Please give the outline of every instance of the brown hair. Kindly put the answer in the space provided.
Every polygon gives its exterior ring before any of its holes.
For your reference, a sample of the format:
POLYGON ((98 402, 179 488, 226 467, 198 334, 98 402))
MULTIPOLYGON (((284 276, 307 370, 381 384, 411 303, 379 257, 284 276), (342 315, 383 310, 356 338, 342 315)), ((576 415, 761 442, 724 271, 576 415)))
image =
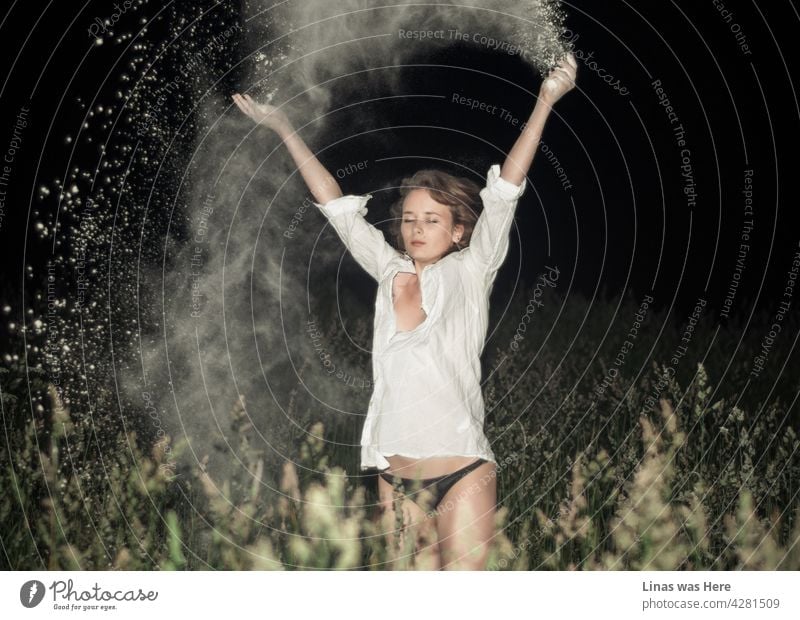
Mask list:
POLYGON ((401 231, 403 204, 408 194, 415 189, 425 189, 434 201, 441 204, 448 206, 453 220, 453 225, 463 225, 464 231, 459 242, 453 243, 445 255, 468 246, 478 215, 478 208, 481 202, 479 185, 470 179, 455 176, 441 170, 431 169, 423 169, 408 177, 403 178, 399 187, 400 197, 390 206, 391 231, 396 247, 402 252, 406 251, 401 231))

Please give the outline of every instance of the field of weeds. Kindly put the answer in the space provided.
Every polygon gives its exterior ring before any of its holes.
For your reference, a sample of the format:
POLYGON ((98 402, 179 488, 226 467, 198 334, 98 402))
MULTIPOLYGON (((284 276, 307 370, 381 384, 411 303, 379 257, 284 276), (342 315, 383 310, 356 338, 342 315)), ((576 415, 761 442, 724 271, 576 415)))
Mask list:
MULTIPOLYGON (((747 380, 751 361, 757 355, 763 324, 753 319, 744 339, 737 324, 721 329, 699 320, 690 346, 680 349, 685 326, 651 312, 631 346, 628 326, 640 303, 543 304, 520 337, 517 319, 525 314, 528 291, 521 291, 487 344, 485 362, 486 431, 498 460, 498 514, 489 567, 494 570, 800 570, 800 464, 796 394, 798 375, 788 335, 776 344, 758 381, 747 380), (608 330, 617 315, 621 327, 608 330)), ((195 453, 191 435, 145 439, 122 424, 116 434, 100 433, 92 417, 65 405, 43 371, 8 358, 0 370, 4 435, 0 461, 0 565, 3 569, 248 570, 401 570, 417 568, 413 549, 388 546, 379 519, 375 478, 358 472, 358 425, 318 410, 298 395, 289 413, 300 430, 289 458, 281 460, 263 449, 244 400, 233 403, 227 420, 225 457, 237 464, 220 477, 210 455, 195 453)), ((327 333, 326 346, 344 360, 350 354, 343 334, 327 333)), ((368 376, 363 354, 350 361, 368 376)), ((353 328, 368 335, 368 322, 353 328)), ((797 333, 797 326, 786 325, 784 333, 797 333)), ((313 376, 313 363, 301 371, 313 376)))

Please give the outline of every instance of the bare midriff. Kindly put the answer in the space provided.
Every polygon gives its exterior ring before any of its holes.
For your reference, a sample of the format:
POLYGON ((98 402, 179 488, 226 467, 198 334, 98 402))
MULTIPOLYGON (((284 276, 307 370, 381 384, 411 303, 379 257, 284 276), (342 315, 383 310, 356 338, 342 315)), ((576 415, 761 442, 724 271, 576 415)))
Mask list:
POLYGON ((479 457, 471 456, 455 456, 431 457, 422 459, 397 455, 385 456, 390 465, 384 472, 393 473, 400 477, 414 479, 414 478, 427 479, 452 473, 476 460, 479 457))

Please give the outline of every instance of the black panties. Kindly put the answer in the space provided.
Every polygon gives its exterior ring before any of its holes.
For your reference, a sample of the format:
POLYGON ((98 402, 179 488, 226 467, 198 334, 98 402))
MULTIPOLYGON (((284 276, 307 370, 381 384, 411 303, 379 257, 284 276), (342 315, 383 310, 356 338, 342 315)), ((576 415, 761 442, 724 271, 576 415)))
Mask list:
POLYGON ((487 461, 481 458, 452 473, 428 479, 418 479, 399 478, 386 471, 381 472, 380 476, 392 485, 394 478, 398 478, 402 484, 405 491, 412 489, 418 484, 419 489, 427 488, 434 496, 434 503, 432 509, 436 509, 453 485, 466 475, 487 461))

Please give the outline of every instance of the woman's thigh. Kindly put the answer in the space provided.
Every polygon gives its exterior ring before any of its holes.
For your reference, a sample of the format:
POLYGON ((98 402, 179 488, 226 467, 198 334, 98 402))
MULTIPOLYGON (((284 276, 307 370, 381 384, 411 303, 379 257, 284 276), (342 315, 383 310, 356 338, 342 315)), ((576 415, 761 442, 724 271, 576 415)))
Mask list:
POLYGON ((436 513, 439 544, 442 565, 443 569, 480 570, 485 569, 490 545, 495 532, 496 492, 496 464, 487 462, 469 473, 454 484, 440 504, 436 513))
POLYGON ((417 568, 427 570, 438 570, 440 566, 437 539, 436 517, 423 509, 415 502, 403 496, 395 500, 393 486, 378 475, 380 505, 382 512, 383 528, 393 552, 390 556, 393 559, 398 558, 405 564, 412 558, 404 558, 409 552, 416 553, 415 563, 417 568))

